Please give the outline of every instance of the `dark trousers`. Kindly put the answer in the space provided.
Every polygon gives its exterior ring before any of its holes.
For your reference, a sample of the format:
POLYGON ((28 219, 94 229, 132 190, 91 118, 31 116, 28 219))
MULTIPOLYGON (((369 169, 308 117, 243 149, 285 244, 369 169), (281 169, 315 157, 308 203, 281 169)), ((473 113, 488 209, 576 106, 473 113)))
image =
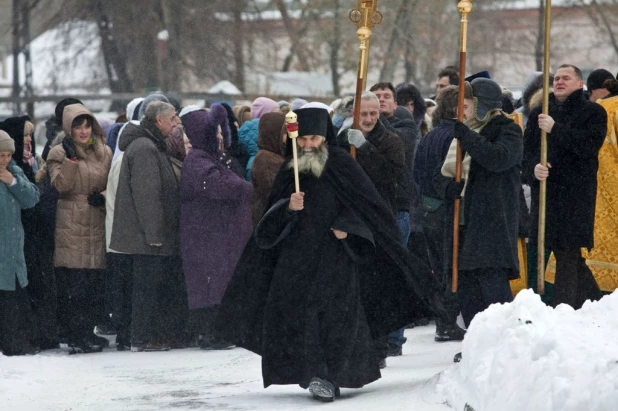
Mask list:
POLYGON ((132 307, 133 269, 133 256, 129 254, 111 253, 107 253, 108 260, 109 274, 107 284, 109 301, 107 305, 111 313, 111 322, 117 332, 117 341, 121 341, 124 345, 129 345, 130 338, 132 307))
POLYGON ((468 327, 476 314, 483 311, 492 304, 497 303, 507 303, 513 300, 508 278, 508 270, 503 268, 483 268, 472 270, 460 270, 459 277, 459 286, 457 295, 459 299, 462 314, 466 327, 468 327))
POLYGON ((188 307, 180 259, 174 256, 163 256, 133 255, 133 284, 132 301, 131 344, 163 343, 170 344, 183 341, 188 313, 188 307))
POLYGON ((586 264, 579 248, 572 249, 553 249, 556 260, 556 271, 553 304, 555 306, 563 303, 569 305, 575 309, 581 308, 584 302, 589 299, 593 301, 599 300, 602 296, 601 292, 592 273, 586 264))
POLYGON ((450 262, 450 258, 447 254, 453 247, 449 245, 445 248, 445 238, 451 238, 445 233, 446 225, 445 206, 441 206, 437 211, 424 213, 422 223, 424 236, 431 268, 439 282, 443 291, 440 295, 443 304, 447 311, 447 316, 443 319, 436 319, 437 322, 443 322, 447 325, 455 324, 458 315, 460 311, 459 303, 456 294, 451 292, 451 283, 452 275, 450 262))
MULTIPOLYGON (((407 244, 407 248, 409 252, 424 262, 428 267, 430 264, 427 252, 427 247, 425 243, 425 238, 423 232, 419 231, 411 231, 407 244)), ((417 298, 413 308, 415 314, 414 323, 418 320, 429 319, 434 316, 433 314, 424 302, 417 298)))
POLYGON ((57 347, 59 339, 57 315, 57 289, 53 259, 53 242, 54 232, 49 230, 43 214, 42 206, 38 204, 33 208, 22 211, 22 220, 24 227, 24 254, 28 276, 28 285, 26 290, 29 297, 40 339, 37 345, 44 349, 57 347))
POLYGON ((94 336, 94 328, 101 317, 104 307, 105 274, 105 270, 83 269, 71 269, 57 266, 55 270, 58 287, 58 302, 59 320, 67 333, 68 342, 70 346, 80 345, 84 341, 91 340, 94 336))
POLYGON ((31 341, 36 341, 36 328, 28 296, 26 290, 21 288, 16 278, 16 289, 13 291, 0 290, 0 348, 6 356, 15 355, 22 355, 32 350, 31 341))
POLYGON ((37 249, 30 247, 25 247, 24 250, 29 282, 27 289, 31 304, 40 339, 39 344, 42 349, 57 347, 59 339, 57 305, 58 298, 57 291, 56 276, 53 264, 53 250, 49 247, 43 246, 37 249))

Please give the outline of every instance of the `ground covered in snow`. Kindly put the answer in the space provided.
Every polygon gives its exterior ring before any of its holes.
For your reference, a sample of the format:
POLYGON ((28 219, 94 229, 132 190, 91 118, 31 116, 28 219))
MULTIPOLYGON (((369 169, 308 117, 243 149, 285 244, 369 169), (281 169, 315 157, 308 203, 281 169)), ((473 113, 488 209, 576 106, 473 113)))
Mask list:
POLYGON ((204 351, 194 348, 154 353, 108 352, 70 356, 60 350, 46 351, 35 356, 17 357, 0 357, 0 410, 47 410, 52 411, 77 410, 127 410, 309 410, 321 405, 338 410, 403 410, 449 410, 442 396, 436 396, 436 375, 451 365, 453 355, 460 350, 461 343, 435 343, 433 339, 435 325, 406 330, 407 341, 402 357, 389 358, 381 379, 361 389, 342 389, 342 396, 332 404, 317 403, 307 391, 297 386, 272 386, 263 390, 259 356, 238 348, 227 351, 204 351))
POLYGON ((102 353, 70 356, 63 350, 47 351, 36 356, 16 357, 0 357, 0 410, 129 410, 308 410, 320 406, 343 411, 378 410, 392 411, 399 410, 431 411, 435 410, 516 411, 613 411, 618 409, 618 291, 596 303, 588 303, 578 312, 565 305, 554 309, 545 306, 535 294, 526 290, 519 294, 512 304, 493 306, 475 318, 463 343, 437 343, 433 341, 435 325, 406 330, 407 341, 402 357, 389 358, 381 379, 361 389, 343 389, 341 397, 332 404, 317 403, 307 391, 295 386, 273 386, 263 390, 259 357, 240 348, 227 351, 202 351, 196 348, 157 353, 116 352, 113 347, 102 353), (455 366, 452 362, 453 355, 463 348, 463 361, 455 366))

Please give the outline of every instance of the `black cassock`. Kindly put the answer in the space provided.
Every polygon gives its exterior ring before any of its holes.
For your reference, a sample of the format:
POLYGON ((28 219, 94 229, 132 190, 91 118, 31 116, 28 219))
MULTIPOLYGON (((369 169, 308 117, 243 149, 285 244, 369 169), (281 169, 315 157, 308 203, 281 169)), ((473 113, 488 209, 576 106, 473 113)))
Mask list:
POLYGON ((293 213, 287 209, 288 200, 294 189, 293 172, 284 165, 276 177, 268 211, 245 249, 223 299, 219 314, 217 326, 223 337, 262 356, 262 370, 265 387, 274 384, 296 384, 307 387, 312 377, 325 378, 340 387, 358 388, 381 377, 372 339, 388 334, 410 322, 415 299, 428 299, 437 288, 429 268, 409 254, 401 245, 399 230, 390 211, 367 176, 347 152, 337 147, 329 147, 329 158, 321 178, 301 173, 300 188, 305 194, 303 211, 293 213), (334 228, 350 233, 345 240, 338 240, 330 228, 334 228))

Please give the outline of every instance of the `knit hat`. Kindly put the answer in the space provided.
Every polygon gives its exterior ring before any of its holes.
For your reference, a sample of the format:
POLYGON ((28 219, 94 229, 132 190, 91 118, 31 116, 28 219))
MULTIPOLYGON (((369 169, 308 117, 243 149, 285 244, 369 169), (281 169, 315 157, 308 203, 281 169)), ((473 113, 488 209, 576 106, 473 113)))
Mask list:
POLYGON ((502 89, 495 81, 485 78, 476 78, 471 83, 473 95, 475 100, 476 116, 479 120, 483 120, 490 111, 494 109, 502 109, 502 89))
POLYGON ((230 146, 230 130, 228 122, 228 117, 226 109, 221 104, 214 104, 208 112, 204 110, 197 110, 184 115, 182 120, 187 136, 191 143, 192 147, 212 153, 218 152, 217 129, 221 126, 224 139, 225 148, 230 146))
POLYGON ((252 102, 251 110, 251 114, 253 119, 260 118, 264 113, 272 112, 279 109, 279 105, 273 100, 269 98, 265 97, 259 97, 252 102))
POLYGON ((141 120, 144 115, 146 109, 149 104, 154 101, 162 101, 168 103, 169 103, 169 101, 166 96, 160 93, 152 93, 145 98, 141 105, 139 109, 138 116, 138 120, 141 120))
POLYGON ((4 131, 0 130, 0 152, 10 152, 12 156, 15 151, 15 147, 14 142, 8 134, 4 131))
POLYGON ((597 69, 592 71, 588 77, 586 82, 587 90, 592 91, 598 89, 604 88, 603 85, 606 80, 610 79, 614 80, 616 79, 608 70, 602 69, 597 69))

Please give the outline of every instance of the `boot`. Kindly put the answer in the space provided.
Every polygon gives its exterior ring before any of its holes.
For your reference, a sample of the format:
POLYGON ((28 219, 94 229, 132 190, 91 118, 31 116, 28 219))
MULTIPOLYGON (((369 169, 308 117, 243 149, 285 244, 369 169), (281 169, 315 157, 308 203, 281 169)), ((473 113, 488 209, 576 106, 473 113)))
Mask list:
POLYGON ((434 338, 435 342, 456 341, 463 341, 466 331, 461 328, 456 324, 449 324, 445 325, 438 322, 436 326, 436 330, 434 338))
POLYGON ((334 385, 330 382, 326 380, 316 377, 311 379, 308 389, 316 400, 324 402, 334 402, 336 395, 336 391, 334 385))

